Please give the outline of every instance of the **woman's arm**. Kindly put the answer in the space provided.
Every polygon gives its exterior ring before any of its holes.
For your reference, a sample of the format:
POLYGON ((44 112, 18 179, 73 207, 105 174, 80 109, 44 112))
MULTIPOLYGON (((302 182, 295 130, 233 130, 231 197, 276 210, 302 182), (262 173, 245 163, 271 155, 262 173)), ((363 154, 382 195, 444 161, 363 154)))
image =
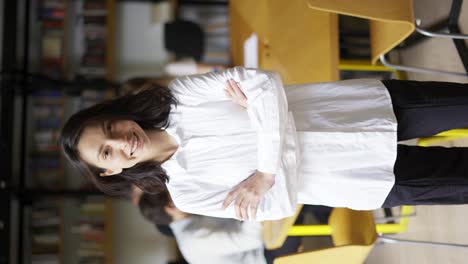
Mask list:
MULTIPOLYGON (((181 174, 176 176, 180 179, 177 181, 171 180, 167 186, 176 207, 180 210, 187 213, 223 218, 232 218, 241 220, 236 211, 235 205, 231 204, 226 208, 221 207, 229 192, 230 188, 220 187, 217 183, 210 184, 202 181, 198 181, 190 175, 181 174)), ((266 199, 262 201, 256 216, 256 221, 275 220, 287 217, 294 213, 294 210, 286 213, 280 204, 287 198, 277 196, 277 192, 267 192, 265 195, 266 199), (278 199, 284 199, 279 202, 278 199)), ((177 177, 173 175, 174 179, 177 177)))
POLYGON ((191 216, 187 219, 171 223, 170 226, 182 251, 185 249, 198 255, 207 255, 207 251, 214 256, 224 256, 232 254, 238 254, 242 252, 263 248, 262 234, 261 224, 256 222, 242 222, 232 219, 225 219, 202 216, 191 216))
POLYGON ((222 72, 187 76, 179 78, 170 83, 169 87, 179 100, 181 104, 196 105, 208 102, 219 101, 230 101, 231 99, 226 93, 226 89, 228 85, 228 81, 233 80, 238 83, 247 98, 247 110, 253 127, 257 130, 259 146, 258 159, 259 163, 257 169, 265 173, 276 173, 279 163, 281 144, 281 138, 287 116, 287 103, 286 98, 281 80, 278 74, 273 72, 235 67, 222 72))
POLYGON ((227 198, 224 204, 226 206, 235 201, 236 212, 240 219, 249 219, 246 209, 251 208, 251 216, 255 216, 256 207, 265 193, 274 184, 274 175, 279 167, 281 155, 282 139, 287 118, 287 102, 282 83, 278 74, 271 72, 237 67, 218 73, 212 73, 182 77, 171 82, 170 87, 181 104, 196 105, 207 102, 231 100, 231 96, 225 91, 231 79, 239 85, 247 100, 247 111, 252 125, 257 132, 258 138, 257 167, 258 173, 250 177, 236 187, 227 198))

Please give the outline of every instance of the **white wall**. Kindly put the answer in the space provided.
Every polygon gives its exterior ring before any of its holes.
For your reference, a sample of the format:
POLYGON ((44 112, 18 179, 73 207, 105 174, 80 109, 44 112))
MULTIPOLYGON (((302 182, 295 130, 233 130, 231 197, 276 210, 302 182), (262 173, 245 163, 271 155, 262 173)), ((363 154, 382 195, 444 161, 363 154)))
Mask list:
POLYGON ((176 255, 176 246, 175 241, 159 233, 154 226, 147 221, 141 216, 137 207, 126 201, 121 200, 113 201, 114 209, 113 221, 114 219, 113 263, 116 264, 127 264, 131 263, 144 264, 165 264, 170 260, 174 260, 176 255))
POLYGON ((169 54, 164 50, 163 35, 163 23, 152 23, 152 3, 146 2, 140 2, 134 3, 122 2, 118 4, 116 18, 116 39, 116 48, 115 53, 117 57, 117 70, 116 79, 122 81, 135 76, 152 76, 161 74, 162 65, 168 60, 169 54))

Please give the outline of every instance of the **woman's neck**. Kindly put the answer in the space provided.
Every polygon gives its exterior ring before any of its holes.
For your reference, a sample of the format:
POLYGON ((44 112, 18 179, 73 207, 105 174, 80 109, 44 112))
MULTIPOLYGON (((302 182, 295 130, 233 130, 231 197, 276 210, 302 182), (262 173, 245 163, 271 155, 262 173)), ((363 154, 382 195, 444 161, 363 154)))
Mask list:
POLYGON ((169 135, 166 131, 162 130, 152 130, 147 133, 151 141, 151 145, 150 147, 151 151, 151 155, 150 159, 154 160, 160 163, 162 163, 170 158, 176 151, 179 146, 174 138, 169 135))

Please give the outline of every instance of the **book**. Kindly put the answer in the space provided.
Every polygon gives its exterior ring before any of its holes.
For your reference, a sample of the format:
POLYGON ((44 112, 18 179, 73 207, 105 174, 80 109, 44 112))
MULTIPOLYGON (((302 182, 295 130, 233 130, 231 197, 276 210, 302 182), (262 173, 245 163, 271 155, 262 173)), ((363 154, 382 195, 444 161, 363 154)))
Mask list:
POLYGON ((64 25, 64 21, 62 20, 47 20, 49 21, 44 21, 42 22, 43 28, 47 30, 50 29, 61 29, 63 30, 64 25))
POLYGON ((80 208, 81 212, 84 213, 100 213, 104 212, 105 208, 105 204, 101 202, 87 202, 83 204, 82 204, 80 208))
POLYGON ((77 251, 77 255, 81 257, 104 257, 104 251, 100 250, 84 249, 78 249, 77 251))
MULTIPOLYGON (((87 15, 83 16, 84 25, 105 25, 107 17, 106 16, 98 15, 87 15)), ((90 11, 84 11, 87 12, 92 12, 90 11)), ((94 12, 96 12, 95 10, 94 12)))
POLYGON ((83 66, 79 68, 78 73, 83 75, 87 75, 91 77, 104 77, 107 73, 107 69, 103 67, 97 67, 83 66))
POLYGON ((93 241, 104 242, 105 240, 105 234, 104 230, 100 230, 94 229, 93 230, 89 230, 85 232, 81 233, 81 240, 84 241, 93 241))
POLYGON ((40 9, 39 10, 39 18, 42 20, 63 20, 65 16, 65 11, 62 9, 54 8, 50 8, 44 7, 40 9))
POLYGON ((45 244, 58 244, 60 241, 60 237, 58 233, 58 232, 56 233, 45 234, 37 235, 33 235, 33 239, 36 243, 45 244))
POLYGON ((35 142, 38 144, 42 144, 46 143, 47 144, 52 144, 50 143, 58 144, 59 136, 59 132, 58 130, 50 129, 43 129, 45 130, 40 130, 35 132, 34 137, 35 142))
POLYGON ((36 243, 34 240, 32 243, 32 253, 33 255, 40 254, 58 254, 59 252, 59 245, 57 244, 46 244, 36 243))
POLYGON ((107 8, 106 1, 84 1, 84 6, 83 6, 85 10, 102 10, 107 8))
POLYGON ((58 254, 35 254, 31 256, 31 263, 34 264, 58 264, 60 263, 60 259, 58 254))
POLYGON ((53 58, 60 58, 62 55, 62 46, 63 44, 62 37, 54 36, 43 36, 42 39, 42 57, 53 58))
POLYGON ((104 264, 105 262, 105 258, 102 256, 81 256, 78 263, 81 264, 104 264))
MULTIPOLYGON (((46 118, 50 116, 62 116, 63 114, 63 107, 60 105, 55 105, 56 102, 54 102, 54 105, 44 104, 41 103, 37 101, 35 101, 32 114, 35 118, 46 118)), ((57 103, 61 104, 62 100, 61 100, 60 99, 57 103)))
POLYGON ((106 16, 108 12, 107 9, 95 8, 86 8, 88 9, 84 9, 84 11, 82 13, 83 16, 101 16, 105 17, 106 16))
POLYGON ((39 129, 44 129, 57 128, 57 129, 61 127, 62 119, 59 117, 49 117, 51 118, 43 119, 37 119, 35 123, 36 128, 39 129))
POLYGON ((37 219, 32 223, 32 227, 36 228, 37 227, 55 226, 59 226, 61 221, 60 220, 58 217, 52 217, 54 218, 37 219))

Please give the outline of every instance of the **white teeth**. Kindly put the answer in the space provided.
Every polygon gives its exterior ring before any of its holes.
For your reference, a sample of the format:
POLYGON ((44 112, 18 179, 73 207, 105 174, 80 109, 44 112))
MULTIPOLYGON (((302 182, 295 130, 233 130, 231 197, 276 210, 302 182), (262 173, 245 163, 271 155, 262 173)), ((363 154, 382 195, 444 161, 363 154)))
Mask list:
POLYGON ((132 143, 133 143, 131 150, 131 155, 133 155, 136 150, 136 149, 138 145, 138 139, 134 134, 133 139, 132 143))

